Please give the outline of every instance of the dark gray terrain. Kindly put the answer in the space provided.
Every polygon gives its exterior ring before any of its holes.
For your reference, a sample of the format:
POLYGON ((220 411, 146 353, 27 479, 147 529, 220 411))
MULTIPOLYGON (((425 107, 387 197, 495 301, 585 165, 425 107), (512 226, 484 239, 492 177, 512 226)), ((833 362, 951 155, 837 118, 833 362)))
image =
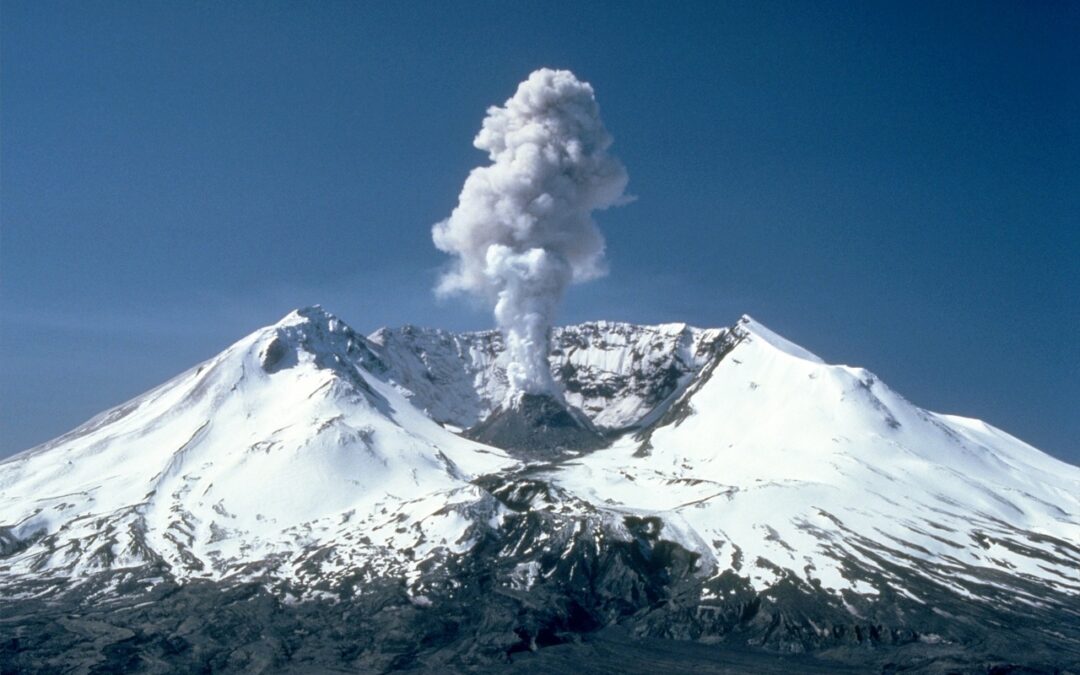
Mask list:
POLYGON ((512 407, 500 407, 480 423, 469 429, 465 434, 469 438, 509 451, 521 457, 535 461, 558 456, 566 450, 594 450, 608 444, 603 434, 596 429, 583 414, 556 400, 553 396, 530 394, 522 394, 512 407))

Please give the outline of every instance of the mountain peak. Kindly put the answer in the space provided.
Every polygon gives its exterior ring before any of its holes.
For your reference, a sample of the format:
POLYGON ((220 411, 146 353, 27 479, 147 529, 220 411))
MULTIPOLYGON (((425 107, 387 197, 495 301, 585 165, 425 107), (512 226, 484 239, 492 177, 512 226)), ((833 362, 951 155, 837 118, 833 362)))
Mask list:
POLYGON ((275 324, 255 332, 249 339, 254 339, 262 368, 269 373, 288 368, 304 359, 310 359, 319 367, 337 371, 349 379, 356 379, 355 365, 379 370, 382 366, 378 358, 372 351, 368 339, 355 331, 342 320, 319 305, 295 309, 275 324))
POLYGON ((740 318, 735 327, 735 331, 746 336, 755 336, 772 347, 784 353, 799 359, 820 364, 825 363, 820 357, 779 335, 745 313, 740 318))
POLYGON ((337 316, 327 311, 319 304, 303 307, 292 310, 272 327, 284 327, 305 324, 313 324, 323 326, 332 330, 336 324, 345 325, 337 316))

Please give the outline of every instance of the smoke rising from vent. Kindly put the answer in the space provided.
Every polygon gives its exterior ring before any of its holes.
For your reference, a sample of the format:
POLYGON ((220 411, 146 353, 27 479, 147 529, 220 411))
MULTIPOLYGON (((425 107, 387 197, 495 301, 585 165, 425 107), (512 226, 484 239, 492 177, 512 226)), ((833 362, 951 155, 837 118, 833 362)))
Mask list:
POLYGON ((603 276, 604 239, 591 215, 593 211, 622 203, 628 178, 624 165, 607 153, 612 141, 601 120, 592 87, 567 70, 540 69, 532 73, 503 107, 490 107, 473 145, 489 154, 491 164, 473 169, 463 185, 458 204, 449 217, 433 226, 433 240, 438 249, 457 257, 452 268, 441 279, 436 290, 440 295, 467 293, 492 303, 497 324, 504 333, 509 361, 507 370, 511 396, 521 393, 558 395, 548 364, 549 334, 558 304, 569 285, 603 276))

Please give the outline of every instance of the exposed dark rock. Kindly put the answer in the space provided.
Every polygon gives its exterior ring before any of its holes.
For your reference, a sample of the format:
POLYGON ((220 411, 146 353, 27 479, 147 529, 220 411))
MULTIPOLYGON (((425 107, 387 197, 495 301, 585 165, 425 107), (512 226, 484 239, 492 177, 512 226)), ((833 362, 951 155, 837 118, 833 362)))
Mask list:
POLYGON ((280 336, 276 336, 266 345, 261 354, 261 365, 264 371, 272 374, 286 367, 294 364, 285 360, 291 354, 288 346, 280 336))
MULTIPOLYGON (((1047 598, 1044 606, 976 600, 927 585, 922 594, 935 597, 934 608, 895 594, 835 597, 790 575, 759 593, 735 570, 709 570, 697 555, 667 538, 663 519, 628 515, 615 524, 542 479, 543 469, 533 468, 517 474, 484 476, 475 483, 508 509, 500 524, 474 531, 475 545, 464 554, 443 553, 424 563, 416 580, 370 575, 360 568, 321 595, 298 601, 301 590, 281 581, 177 581, 159 565, 102 572, 76 587, 38 579, 4 588, 0 606, 0 673, 195 673, 357 672, 704 673, 779 672, 1060 673, 1080 670, 1080 610, 1065 598, 1047 598)), ((929 584, 922 573, 896 565, 884 570, 908 588, 929 584)), ((855 578, 867 578, 884 573, 852 567, 855 578)), ((872 542, 866 541, 865 557, 875 556, 872 542)), ((1034 580, 1024 592, 1039 592, 1034 580)))
POLYGON ((594 450, 607 445, 607 440, 589 421, 583 414, 552 396, 532 394, 521 394, 513 403, 499 408, 480 423, 463 434, 471 439, 534 458, 560 455, 567 450, 582 451, 594 450))

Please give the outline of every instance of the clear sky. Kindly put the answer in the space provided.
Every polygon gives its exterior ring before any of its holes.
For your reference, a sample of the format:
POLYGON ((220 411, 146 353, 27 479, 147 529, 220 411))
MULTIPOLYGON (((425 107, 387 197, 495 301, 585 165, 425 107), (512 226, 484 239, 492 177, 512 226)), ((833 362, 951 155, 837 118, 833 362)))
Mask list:
POLYGON ((983 418, 1057 456, 1080 463, 1080 4, 1067 2, 789 3, 495 2, 4 2, 0 14, 0 456, 29 447, 167 379, 297 306, 320 303, 360 330, 407 323, 462 329, 491 326, 487 311, 435 300, 430 290, 445 259, 431 244, 430 226, 450 213, 468 169, 487 159, 470 145, 488 105, 503 103, 530 71, 541 66, 568 68, 593 84, 637 202, 599 214, 612 272, 606 279, 572 288, 560 318, 729 325, 744 312, 829 361, 868 367, 911 401, 934 410, 983 418))

